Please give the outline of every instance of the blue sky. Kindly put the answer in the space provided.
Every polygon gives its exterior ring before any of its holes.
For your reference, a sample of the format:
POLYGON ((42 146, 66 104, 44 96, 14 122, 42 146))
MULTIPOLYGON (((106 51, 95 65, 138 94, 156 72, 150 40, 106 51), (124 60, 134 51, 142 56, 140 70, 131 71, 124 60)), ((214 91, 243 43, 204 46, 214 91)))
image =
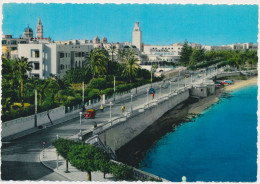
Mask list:
POLYGON ((242 42, 257 42, 258 27, 258 9, 257 5, 166 5, 144 4, 140 5, 120 4, 122 5, 108 4, 103 5, 99 4, 10 4, 3 4, 3 20, 2 29, 4 34, 11 34, 15 37, 22 35, 24 29, 28 24, 34 31, 34 36, 38 17, 40 15, 44 29, 44 37, 50 37, 54 40, 85 39, 92 39, 96 36, 102 37, 106 36, 109 42, 116 42, 131 41, 133 28, 136 21, 140 22, 141 29, 143 33, 143 44, 160 44, 165 45, 185 41, 210 45, 218 45, 242 42))

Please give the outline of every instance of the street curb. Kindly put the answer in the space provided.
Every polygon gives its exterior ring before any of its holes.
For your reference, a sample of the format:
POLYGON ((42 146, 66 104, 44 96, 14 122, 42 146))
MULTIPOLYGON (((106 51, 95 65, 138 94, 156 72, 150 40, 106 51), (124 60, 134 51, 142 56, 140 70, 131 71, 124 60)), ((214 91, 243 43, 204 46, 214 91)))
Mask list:
MULTIPOLYGON (((61 174, 63 173, 58 172, 54 169, 50 167, 46 164, 45 165, 44 161, 42 161, 43 150, 42 150, 39 155, 39 157, 40 163, 48 169, 66 178, 71 181, 74 181, 72 180, 65 175, 61 174)), ((48 149, 54 146, 50 146, 44 149, 48 149)))

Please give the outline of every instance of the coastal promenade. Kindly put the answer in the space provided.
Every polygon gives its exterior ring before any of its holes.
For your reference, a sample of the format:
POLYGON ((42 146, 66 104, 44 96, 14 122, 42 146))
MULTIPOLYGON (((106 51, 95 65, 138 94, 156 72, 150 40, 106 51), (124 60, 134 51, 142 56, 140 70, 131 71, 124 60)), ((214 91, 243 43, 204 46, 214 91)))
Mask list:
MULTIPOLYGON (((109 123, 110 119, 110 106, 108 103, 105 107, 104 112, 98 112, 95 119, 82 119, 81 126, 80 128, 80 122, 79 113, 72 119, 54 124, 54 126, 48 126, 41 130, 37 130, 26 136, 23 134, 21 138, 12 140, 7 140, 2 143, 2 179, 5 180, 66 180, 68 179, 49 170, 42 166, 39 156, 43 149, 43 142, 45 142, 45 149, 52 145, 52 143, 56 138, 57 136, 65 138, 73 137, 78 138, 81 129, 84 132, 92 132, 96 124, 98 128, 109 123), (19 168, 19 172, 15 172, 17 168, 19 168)), ((155 98, 153 101, 151 94, 147 95, 146 90, 141 94, 133 94, 132 103, 130 93, 128 99, 114 102, 111 107, 111 119, 116 120, 120 117, 128 117, 131 113, 131 103, 134 111, 135 110, 143 106, 155 104, 155 102, 169 95, 171 90, 173 94, 177 90, 184 87, 184 86, 192 83, 196 84, 202 83, 206 78, 196 78, 194 76, 189 78, 190 82, 185 79, 179 80, 175 83, 173 80, 171 86, 169 82, 166 88, 155 86, 156 90, 155 98), (123 103, 126 107, 126 111, 122 114, 121 107, 123 103), (147 98, 148 96, 148 104, 147 102, 147 98)), ((211 74, 212 77, 213 72, 211 74)))

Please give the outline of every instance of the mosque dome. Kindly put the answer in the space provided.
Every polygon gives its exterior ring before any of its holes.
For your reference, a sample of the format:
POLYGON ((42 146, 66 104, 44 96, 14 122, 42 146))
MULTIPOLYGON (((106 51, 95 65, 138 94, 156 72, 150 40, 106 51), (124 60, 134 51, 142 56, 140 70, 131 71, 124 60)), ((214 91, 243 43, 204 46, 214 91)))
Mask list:
POLYGON ((101 39, 101 43, 107 43, 107 39, 108 38, 104 37, 101 39))
POLYGON ((94 36, 93 43, 99 43, 100 41, 99 37, 97 35, 95 38, 94 36))

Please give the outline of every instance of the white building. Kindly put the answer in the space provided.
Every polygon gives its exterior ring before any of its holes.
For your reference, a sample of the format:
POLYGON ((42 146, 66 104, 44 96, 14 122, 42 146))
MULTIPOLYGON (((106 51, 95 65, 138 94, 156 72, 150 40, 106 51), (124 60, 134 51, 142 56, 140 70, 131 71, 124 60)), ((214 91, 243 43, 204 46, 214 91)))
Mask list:
POLYGON ((179 61, 180 57, 181 50, 183 46, 183 44, 179 43, 174 43, 176 44, 168 45, 144 45, 144 49, 143 54, 146 54, 148 58, 148 61, 142 61, 145 62, 171 62, 175 63, 179 61))
POLYGON ((139 50, 141 53, 143 50, 142 37, 142 33, 141 29, 139 25, 139 22, 136 22, 133 30, 132 37, 132 45, 136 46, 139 50))
POLYGON ((33 76, 37 78, 44 79, 48 78, 50 74, 56 75, 61 78, 65 75, 66 71, 73 69, 73 68, 82 67, 89 53, 93 48, 93 44, 85 45, 59 45, 55 43, 49 43, 45 44, 44 43, 40 44, 18 44, 18 57, 24 57, 28 58, 28 62, 32 62, 33 69, 29 74, 29 76, 33 76))

